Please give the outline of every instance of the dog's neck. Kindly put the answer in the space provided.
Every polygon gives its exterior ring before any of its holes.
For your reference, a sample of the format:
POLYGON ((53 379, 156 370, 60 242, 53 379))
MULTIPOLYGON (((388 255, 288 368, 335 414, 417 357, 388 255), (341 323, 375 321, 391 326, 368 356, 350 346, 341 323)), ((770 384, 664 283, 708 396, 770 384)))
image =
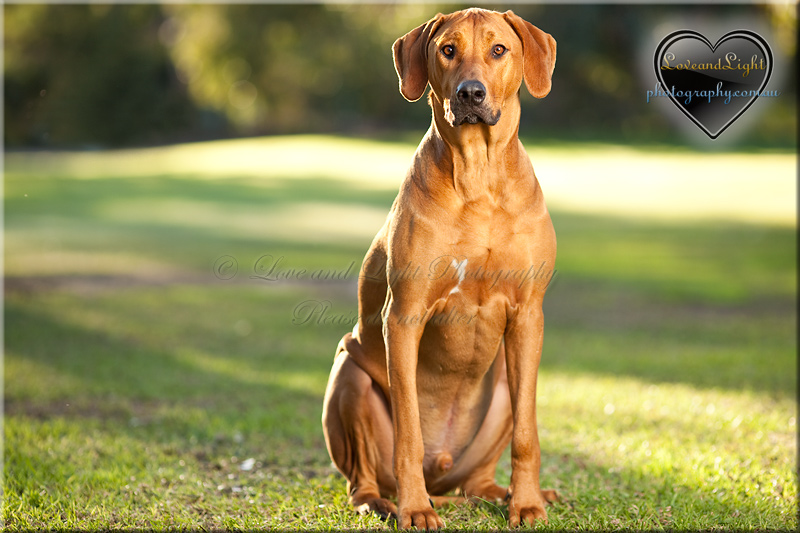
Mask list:
POLYGON ((466 202, 473 202, 488 196, 501 197, 503 189, 510 185, 509 180, 513 176, 508 176, 508 159, 516 160, 519 156, 520 145, 518 141, 518 134, 520 115, 520 106, 518 97, 507 100, 501 111, 501 117, 497 124, 490 126, 484 123, 453 125, 446 120, 443 102, 432 92, 429 100, 433 111, 433 118, 428 137, 440 159, 440 163, 452 167, 452 185, 459 196, 466 202))

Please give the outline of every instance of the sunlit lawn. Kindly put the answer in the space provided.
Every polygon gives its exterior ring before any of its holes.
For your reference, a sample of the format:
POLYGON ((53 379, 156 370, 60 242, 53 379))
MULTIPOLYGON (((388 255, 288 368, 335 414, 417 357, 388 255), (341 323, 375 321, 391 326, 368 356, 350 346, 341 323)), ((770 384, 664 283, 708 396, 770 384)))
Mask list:
MULTIPOLYGON (((355 277, 363 254, 384 219, 414 144, 310 137, 223 142, 133 151, 62 154, 7 154, 5 184, 5 477, 3 515, 6 529, 206 528, 288 528, 311 529, 383 527, 377 519, 358 517, 347 507, 344 481, 329 463, 320 428, 321 400, 336 344, 355 316, 355 277), (325 305, 325 312, 308 316, 308 301, 325 305)), ((705 154, 556 145, 528 147, 551 207, 559 242, 558 272, 546 300, 546 338, 539 396, 544 485, 560 490, 566 501, 549 509, 551 529, 795 529, 797 525, 796 428, 796 297, 795 158, 786 154, 705 154), (742 175, 760 169, 757 187, 742 175), (585 176, 594 167, 597 181, 585 176)), ((504 506, 448 507, 441 511, 448 526, 487 530, 505 526, 504 506)), ((507 483, 511 459, 505 455, 497 476, 507 483)))

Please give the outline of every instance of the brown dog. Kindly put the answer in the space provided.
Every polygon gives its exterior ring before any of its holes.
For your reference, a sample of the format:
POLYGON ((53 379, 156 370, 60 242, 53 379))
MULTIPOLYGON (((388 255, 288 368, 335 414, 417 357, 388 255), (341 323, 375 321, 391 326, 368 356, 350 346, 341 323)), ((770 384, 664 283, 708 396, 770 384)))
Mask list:
POLYGON ((330 456, 348 481, 350 502, 360 511, 396 515, 399 527, 434 529, 444 526, 429 497, 458 489, 463 496, 495 500, 508 499, 510 526, 546 518, 545 502, 555 499, 555 492, 539 489, 540 456, 536 416, 536 385, 543 338, 542 298, 554 271, 556 238, 539 184, 518 136, 520 114, 519 89, 523 81, 532 95, 541 99, 550 91, 556 51, 555 39, 514 14, 473 9, 437 16, 394 42, 393 53, 402 95, 411 102, 420 98, 429 84, 433 120, 382 229, 377 234, 364 260, 359 286, 359 323, 340 342, 324 398, 323 427, 330 456), (494 482, 496 463, 510 439, 512 443, 512 477, 507 490, 494 482), (396 495, 397 507, 387 500, 396 495))

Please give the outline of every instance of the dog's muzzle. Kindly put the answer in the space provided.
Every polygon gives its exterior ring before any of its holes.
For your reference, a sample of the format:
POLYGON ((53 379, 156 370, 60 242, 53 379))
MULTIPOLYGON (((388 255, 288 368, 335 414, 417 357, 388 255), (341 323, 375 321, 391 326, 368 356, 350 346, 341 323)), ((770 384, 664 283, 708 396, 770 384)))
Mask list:
POLYGON ((465 80, 458 85, 455 92, 455 97, 448 100, 449 105, 446 111, 446 118, 454 127, 465 123, 474 124, 482 122, 488 125, 495 125, 499 120, 501 114, 499 109, 493 113, 486 100, 487 92, 485 86, 478 80, 465 80))

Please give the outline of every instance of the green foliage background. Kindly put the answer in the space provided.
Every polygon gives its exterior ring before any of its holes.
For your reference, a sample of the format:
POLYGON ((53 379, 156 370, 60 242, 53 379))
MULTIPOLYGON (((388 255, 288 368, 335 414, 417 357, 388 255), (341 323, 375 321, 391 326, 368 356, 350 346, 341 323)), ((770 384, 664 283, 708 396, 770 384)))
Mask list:
MULTIPOLYGON (((425 103, 407 104, 399 94, 390 52, 392 41, 437 13, 458 10, 459 4, 362 5, 4 5, 4 272, 3 525, 7 530, 212 529, 334 530, 385 526, 374 517, 359 517, 347 506, 345 480, 331 465, 320 429, 322 399, 336 343, 350 326, 331 322, 295 323, 297 305, 310 300, 330 302, 332 316, 354 316, 355 277, 336 282, 270 282, 249 277, 261 256, 285 257, 286 268, 341 270, 359 262, 386 215, 430 113, 425 103), (220 257, 239 258, 236 279, 220 280, 213 271, 220 257), (185 141, 304 132, 336 135, 283 135, 194 143, 185 141), (104 147, 169 144, 107 151, 104 147)), ((513 10, 557 38, 558 56, 553 92, 541 102, 523 92, 522 134, 548 199, 559 240, 558 275, 546 298, 547 332, 538 394, 544 487, 559 489, 566 502, 551 508, 547 530, 797 530, 797 231, 793 212, 796 176, 795 6, 489 5, 513 10), (679 146, 684 138, 656 105, 646 104, 640 61, 652 61, 655 40, 677 28, 739 24, 763 33, 776 53, 775 84, 783 96, 754 105, 744 135, 730 153, 712 154, 679 146)), ((506 527, 507 509, 488 503, 442 509, 447 526, 489 531, 506 527)), ((512 460, 507 450, 497 471, 499 483, 507 483, 512 460)))
MULTIPOLYGON (((5 146, 98 146, 144 144, 246 135, 306 132, 370 132, 424 127, 429 115, 428 106, 407 104, 399 94, 391 56, 391 42, 438 12, 450 12, 463 5, 412 4, 244 5, 5 5, 5 146)), ((666 20, 742 20, 769 31, 768 38, 785 68, 782 98, 775 99, 745 142, 786 147, 795 144, 795 52, 796 12, 789 6, 495 5, 488 6, 501 11, 510 8, 555 36, 559 46, 553 93, 541 104, 525 93, 522 133, 559 138, 634 141, 670 141, 672 129, 657 108, 644 100, 647 87, 638 74, 641 55, 651 54, 648 32, 666 20)))

